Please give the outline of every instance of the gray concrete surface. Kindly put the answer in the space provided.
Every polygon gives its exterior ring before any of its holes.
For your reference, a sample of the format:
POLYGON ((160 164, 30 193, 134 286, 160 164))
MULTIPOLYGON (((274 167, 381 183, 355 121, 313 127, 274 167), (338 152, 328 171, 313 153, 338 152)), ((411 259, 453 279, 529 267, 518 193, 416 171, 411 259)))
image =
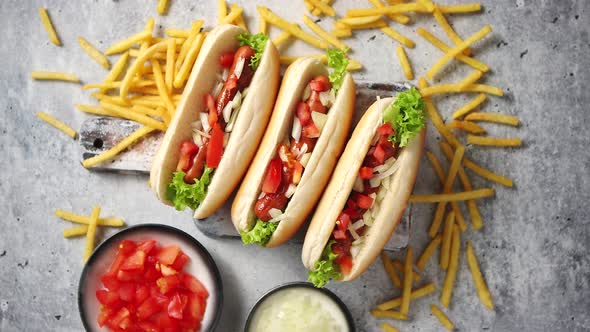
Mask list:
MULTIPOLYGON (((78 84, 34 82, 28 77, 31 70, 55 70, 78 73, 85 82, 97 82, 106 72, 83 53, 75 42, 80 34, 102 49, 118 39, 142 28, 146 18, 153 15, 162 27, 187 27, 191 19, 205 17, 210 27, 217 12, 214 2, 174 0, 168 16, 160 17, 155 14, 155 1, 128 0, 124 1, 28 1, 0 0, 0 18, 3 38, 0 48, 0 197, 0 331, 82 331, 76 303, 76 291, 82 264, 83 239, 64 240, 60 232, 69 225, 51 215, 56 207, 88 214, 94 204, 102 204, 104 213, 124 217, 130 225, 151 222, 171 224, 193 234, 210 250, 223 274, 225 303, 219 331, 239 331, 251 306, 268 289, 285 282, 306 279, 306 273, 300 262, 300 245, 287 245, 272 251, 243 246, 237 241, 206 238, 197 232, 188 213, 177 213, 159 204, 146 185, 147 177, 88 172, 80 164, 79 144, 33 117, 38 110, 48 112, 77 128, 86 116, 75 111, 72 104, 89 101, 88 94, 80 91, 78 84), (47 6, 65 46, 59 48, 50 44, 37 16, 37 7, 47 6)), ((472 176, 476 187, 495 186, 497 197, 479 203, 486 224, 481 232, 467 231, 462 239, 472 239, 496 305, 496 311, 486 310, 478 300, 463 256, 451 307, 446 311, 461 331, 590 331, 590 266, 589 262, 590 216, 587 210, 590 199, 590 140, 586 130, 590 125, 588 83, 590 79, 589 1, 484 0, 485 11, 478 15, 453 16, 451 20, 461 35, 467 36, 489 22, 494 28, 493 34, 474 48, 477 58, 494 68, 484 81, 504 88, 505 98, 491 98, 483 110, 520 115, 524 125, 517 129, 486 124, 491 135, 523 137, 526 146, 516 149, 467 147, 469 157, 515 181, 516 186, 510 190, 472 176)), ((360 331, 376 331, 380 322, 370 317, 368 310, 377 303, 398 294, 388 282, 380 263, 376 263, 358 281, 329 285, 349 306, 360 331)), ((353 57, 361 60, 368 70, 355 75, 357 79, 377 81, 403 81, 392 41, 377 31, 363 31, 347 42, 354 48, 353 57)), ((418 47, 408 51, 417 74, 422 76, 440 53, 414 33, 417 26, 424 26, 449 42, 432 17, 418 16, 414 25, 398 29, 416 41, 418 47)), ((403 331, 434 331, 442 329, 430 312, 430 303, 439 303, 437 295, 413 302, 410 322, 392 322, 403 331)), ((435 207, 425 204, 415 218, 411 245, 420 253, 426 243, 425 231, 435 207)), ((284 17, 299 21, 304 11, 301 1, 279 2, 264 1, 284 17)), ((439 185, 424 158, 415 193, 439 192, 439 185)), ((445 118, 469 96, 455 96, 436 99, 445 118)), ((445 81, 456 81, 470 71, 465 67, 452 65, 446 68, 445 81)), ((441 286, 443 278, 432 262, 423 277, 441 286)), ((430 127, 427 147, 437 152, 438 134, 430 127)), ((352 0, 335 1, 339 15, 354 5, 352 0)), ((291 54, 303 54, 310 49, 297 43, 286 51, 291 54)), ((246 12, 254 17, 254 4, 247 4, 246 12)), ((115 230, 100 231, 101 240, 115 230)))

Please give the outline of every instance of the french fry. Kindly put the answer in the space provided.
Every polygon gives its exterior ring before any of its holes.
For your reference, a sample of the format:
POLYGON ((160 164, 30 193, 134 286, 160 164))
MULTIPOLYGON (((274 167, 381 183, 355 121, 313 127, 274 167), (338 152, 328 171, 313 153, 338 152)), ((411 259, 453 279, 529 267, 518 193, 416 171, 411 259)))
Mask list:
POLYGON ((490 197, 494 195, 495 192, 493 188, 483 188, 485 189, 480 189, 468 191, 445 194, 419 195, 411 195, 409 201, 411 203, 434 203, 443 202, 462 201, 471 200, 490 197))
POLYGON ((144 115, 132 112, 129 112, 127 108, 123 107, 103 101, 100 103, 101 107, 115 114, 119 117, 137 122, 149 127, 160 130, 165 131, 166 127, 164 123, 161 122, 144 115))
MULTIPOLYGON (((403 263, 396 259, 395 259, 391 261, 392 264, 397 273, 403 275, 404 271, 404 267, 403 263)), ((413 283, 418 283, 421 279, 420 275, 415 271, 413 271, 412 274, 412 279, 413 283)))
POLYGON ((83 50, 93 59, 102 66, 106 69, 110 69, 110 63, 106 56, 93 46, 85 39, 82 37, 78 37, 78 43, 83 50))
POLYGON ((391 6, 387 6, 375 8, 351 9, 347 11, 346 16, 349 17, 354 17, 371 16, 378 15, 395 14, 413 12, 423 12, 424 10, 418 4, 414 3, 405 3, 391 6))
POLYGON ((345 25, 348 27, 352 30, 362 30, 378 28, 380 29, 384 28, 388 26, 386 22, 384 20, 380 19, 377 21, 365 24, 351 26, 349 25, 345 25))
POLYGON ((431 311, 432 313, 448 331, 453 331, 454 327, 454 325, 450 320, 436 305, 432 304, 431 305, 431 311))
POLYGON ((489 290, 483 277, 476 257, 473 249, 471 241, 467 241, 467 259, 471 274, 481 302, 489 309, 494 310, 494 305, 489 290))
POLYGON ((409 309, 411 297, 411 292, 413 276, 412 275, 413 269, 412 271, 413 261, 413 252, 412 248, 408 246, 406 251, 406 255, 404 265, 404 275, 402 295, 402 302, 400 307, 400 311, 402 315, 407 315, 409 309))
POLYGON ((423 11, 429 12, 431 13, 435 10, 435 6, 432 2, 431 0, 417 0, 418 5, 423 9, 423 11))
MULTIPOLYGON (((467 200, 466 203, 471 217, 473 228, 477 230, 483 227, 483 221, 475 200, 467 200)), ((464 189, 464 190, 468 191, 473 190, 473 188, 469 178, 462 167, 459 167, 458 171, 458 175, 464 189)), ((445 142, 441 142, 440 145, 441 149, 448 160, 451 161, 453 157, 453 150, 451 146, 445 142)), ((464 163, 469 159, 464 158, 464 163)))
MULTIPOLYGON (((448 128, 446 127, 442 118, 436 109, 430 98, 425 97, 426 112, 432 123, 442 136, 454 147, 460 146, 461 144, 448 128)), ((420 78, 418 84, 420 90, 427 88, 427 84, 424 78, 420 78)))
POLYGON ((243 10, 241 7, 237 6, 231 6, 231 9, 229 13, 222 20, 221 18, 220 24, 230 24, 232 23, 242 14, 243 10))
MULTIPOLYGON (((419 28, 415 31, 434 46, 446 53, 452 49, 429 32, 423 28, 419 28)), ((463 54, 457 54, 456 59, 470 66, 475 69, 479 70, 483 72, 488 72, 490 68, 486 65, 474 59, 463 54)))
MULTIPOLYGON (((459 44, 463 41, 460 36, 456 33, 449 23, 444 15, 439 8, 434 8, 433 15, 435 19, 443 29, 447 35, 452 41, 455 45, 459 44)), ((461 52, 467 56, 470 56, 472 52, 471 49, 468 48, 461 52)))
POLYGON ((431 256, 432 256, 437 247, 440 246, 442 240, 442 236, 438 233, 430 242, 424 250, 422 254, 417 261, 416 265, 418 269, 423 270, 431 256))
POLYGON ((220 23, 221 24, 223 19, 227 16, 227 6, 225 0, 218 0, 218 23, 220 23))
POLYGON ((129 68, 122 82, 120 89, 120 98, 126 99, 131 86, 132 81, 134 77, 139 70, 142 65, 151 57, 151 55, 157 52, 165 50, 167 47, 167 41, 163 41, 149 47, 148 49, 143 52, 129 68))
POLYGON ((74 237, 79 236, 86 235, 89 227, 85 225, 81 226, 76 226, 65 229, 64 229, 63 233, 63 237, 66 238, 74 237))
MULTIPOLYGON (((248 33, 249 33, 249 30, 243 17, 243 10, 242 8, 242 13, 239 14, 234 21, 234 23, 242 28, 248 33)), ((232 11, 235 8, 241 8, 236 4, 232 4, 230 8, 231 8, 232 11)))
POLYGON ((58 35, 57 34, 53 24, 48 14, 46 9, 42 7, 39 8, 39 13, 41 20, 42 23, 48 35, 51 42, 57 46, 61 46, 62 45, 58 35))
POLYGON ((398 320, 406 320, 408 319, 407 314, 404 314, 400 312, 389 310, 373 310, 372 309, 371 314, 374 318, 386 318, 398 320))
POLYGON ((457 88, 459 91, 463 91, 469 86, 473 84, 474 84, 483 76, 483 72, 478 70, 474 70, 468 75, 460 82, 457 84, 457 88))
POLYGON ((130 110, 130 111, 154 117, 163 117, 162 113, 156 109, 155 109, 140 105, 133 105, 130 110))
POLYGON ((138 140, 144 136, 155 130, 154 128, 143 126, 114 146, 110 149, 98 155, 84 160, 82 163, 85 168, 89 168, 101 163, 114 157, 119 153, 124 150, 138 140))
POLYGON ((76 104, 75 103, 75 107, 79 110, 86 113, 104 116, 119 117, 119 116, 114 113, 105 110, 99 106, 90 105, 76 104))
POLYGON ((167 28, 164 33, 170 37, 177 38, 181 38, 185 39, 189 37, 189 31, 180 29, 171 28, 167 28))
POLYGON ((465 117, 465 120, 472 121, 480 121, 491 122, 513 126, 519 126, 519 118, 515 116, 510 116, 508 115, 493 113, 475 112, 471 113, 465 117))
POLYGON ((332 35, 339 38, 347 38, 352 36, 352 30, 350 29, 333 29, 331 32, 332 35))
MULTIPOLYGON (((465 149, 461 144, 455 150, 454 156, 450 166, 448 174, 445 180, 445 183, 443 187, 443 194, 450 193, 456 177, 459 168, 461 164, 465 149)), ((428 231, 431 238, 437 234, 441 224, 446 207, 447 202, 443 201, 438 204, 431 226, 428 231)))
MULTIPOLYGON (((322 11, 318 8, 313 8, 312 15, 316 16, 320 16, 322 13, 322 11)), ((332 1, 332 0, 319 0, 328 5, 330 5, 332 1)), ((309 4, 313 7, 313 5, 309 4)))
POLYGON ((340 49, 346 51, 351 47, 347 45, 334 36, 324 30, 318 25, 310 18, 304 14, 303 19, 304 24, 312 31, 319 36, 331 44, 340 49))
POLYGON ((492 32, 491 26, 487 25, 480 30, 469 37, 462 42, 457 45, 437 61, 426 74, 426 77, 432 80, 436 74, 440 71, 445 64, 462 52, 474 43, 487 35, 492 32))
POLYGON ((413 41, 406 37, 402 35, 391 27, 387 26, 388 27, 383 27, 379 29, 388 36, 405 46, 410 48, 414 48, 415 47, 415 43, 413 41))
POLYGON ((160 0, 158 1, 157 10, 158 14, 163 15, 167 14, 168 6, 168 0, 160 0))
POLYGON ((482 134, 486 133, 486 130, 480 126, 473 122, 467 121, 453 120, 448 126, 452 129, 459 129, 472 134, 482 134))
POLYGON ((381 326, 382 330, 385 332, 398 332, 400 331, 396 328, 386 323, 382 323, 381 326))
POLYGON ((31 74, 31 78, 35 79, 36 80, 54 80, 71 82, 78 83, 80 82, 80 79, 74 75, 60 72, 37 71, 32 71, 31 74))
MULTIPOLYGON (((436 291, 436 288, 433 282, 426 285, 416 289, 412 290, 410 298, 412 300, 424 297, 436 291)), ((377 306, 377 309, 382 310, 389 310, 397 308, 401 305, 402 301, 402 297, 399 297, 382 303, 377 306)))
POLYGON ((490 146, 501 147, 518 147, 522 145, 522 140, 519 138, 505 138, 483 137, 479 136, 467 135, 467 143, 474 145, 490 146))
POLYGON ((287 31, 292 35, 311 45, 321 49, 326 49, 330 46, 327 42, 317 38, 305 32, 277 15, 273 13, 267 8, 262 6, 258 6, 257 8, 261 16, 263 16, 268 23, 275 25, 285 31, 287 31))
POLYGON ((124 52, 130 48, 135 44, 138 44, 144 41, 149 40, 152 36, 152 31, 143 31, 135 34, 125 39, 114 44, 105 51, 105 55, 110 55, 124 52))
POLYGON ((429 96, 437 94, 459 93, 466 92, 475 93, 473 92, 485 93, 498 96, 503 96, 503 91, 496 87, 488 85, 482 84, 473 84, 468 86, 462 90, 459 91, 458 84, 442 84, 438 85, 435 85, 419 91, 424 96, 429 96))
POLYGON ((453 119, 457 119, 467 114, 472 111, 486 100, 487 96, 485 94, 481 93, 475 98, 463 106, 453 113, 453 119))
POLYGON ((450 260, 448 269, 445 277, 444 284, 441 294, 441 303, 444 307, 448 308, 451 299, 456 277, 458 266, 460 247, 460 234, 459 230, 456 225, 453 229, 450 260))
POLYGON ((99 219, 100 211, 101 210, 100 206, 96 206, 93 210, 90 218, 90 222, 88 226, 88 230, 86 234, 86 244, 84 254, 84 261, 86 262, 92 253, 94 249, 95 237, 98 219, 99 219))
POLYGON ((392 263, 390 259, 383 250, 381 253, 381 259, 385 269, 392 283, 396 288, 401 289, 402 289, 402 283, 394 268, 392 263))
POLYGON ((290 32, 284 31, 278 36, 274 39, 272 40, 273 44, 277 47, 286 42, 292 36, 290 32))
POLYGON ((403 71, 406 79, 409 80, 413 80, 414 77, 410 63, 406 54, 403 47, 399 45, 396 49, 396 53, 398 56, 403 71))
POLYGON ((319 0, 306 0, 310 3, 317 9, 318 9, 325 14, 331 17, 335 16, 335 12, 333 8, 329 5, 319 0))
POLYGON ((56 119, 50 115, 46 113, 42 112, 37 112, 36 116, 48 124, 52 126, 61 131, 72 138, 75 138, 77 134, 75 130, 69 126, 62 122, 56 119))
POLYGON ((503 185, 507 187, 512 187, 514 182, 510 179, 503 176, 497 174, 485 168, 480 166, 474 162, 468 159, 464 160, 464 166, 472 171, 481 177, 489 180, 503 185))
POLYGON ((451 241, 452 231, 455 224, 454 222, 455 216, 453 211, 449 212, 445 221, 442 236, 442 243, 440 253, 440 265, 443 270, 447 270, 449 263, 451 245, 451 241))
POLYGON ((265 19, 261 16, 259 18, 258 31, 259 33, 263 33, 266 34, 268 29, 267 28, 267 23, 265 19))
MULTIPOLYGON (((121 56, 113 66, 103 81, 103 83, 109 83, 115 81, 119 79, 119 77, 127 65, 129 57, 129 52, 124 52, 121 56)), ((107 89, 100 89, 99 91, 100 93, 104 93, 107 89)))
POLYGON ((380 20, 381 16, 377 15, 373 16, 359 17, 345 17, 338 20, 340 22, 345 24, 349 26, 352 26, 363 25, 375 22, 379 20, 380 20))
MULTIPOLYGON (((410 19, 409 17, 402 14, 387 14, 386 16, 393 20, 397 22, 405 25, 405 24, 409 23, 410 19)), ((380 0, 369 0, 373 6, 377 8, 384 7, 380 0)))
POLYGON ((472 3, 470 4, 450 5, 444 6, 446 5, 438 5, 437 7, 442 13, 449 14, 468 13, 477 12, 481 11, 481 4, 477 3, 472 3))
POLYGON ((204 40, 204 34, 199 34, 196 39, 191 46, 188 52, 186 57, 183 62, 178 73, 174 78, 173 85, 176 88, 181 88, 186 81, 190 73, 190 71, 197 57, 204 40))
POLYGON ((179 53, 175 64, 177 72, 175 76, 177 76, 178 71, 179 71, 190 48, 193 44, 197 37, 200 33, 201 28, 205 22, 202 20, 195 20, 191 23, 191 27, 189 32, 189 36, 183 44, 179 53))
POLYGON ((154 68, 154 74, 157 88, 160 96, 164 102, 166 106, 168 112, 171 116, 175 113, 175 108, 172 102, 170 95, 170 90, 167 89, 165 81, 161 71, 161 67, 159 61, 152 61, 152 65, 154 68))
POLYGON ((174 71, 176 56, 176 46, 173 39, 169 39, 167 47, 166 59, 165 74, 165 84, 169 93, 173 90, 173 86, 174 76, 175 71, 174 71))

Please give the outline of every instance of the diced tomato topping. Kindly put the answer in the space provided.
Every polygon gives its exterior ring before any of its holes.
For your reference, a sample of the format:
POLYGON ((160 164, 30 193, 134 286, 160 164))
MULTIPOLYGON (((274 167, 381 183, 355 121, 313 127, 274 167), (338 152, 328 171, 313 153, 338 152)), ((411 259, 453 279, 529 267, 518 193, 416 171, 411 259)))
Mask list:
POLYGON ((149 297, 150 293, 148 285, 140 284, 136 286, 135 295, 135 303, 138 304, 138 305, 142 303, 149 297))
POLYGON ((385 151, 382 147, 381 145, 377 145, 374 150, 373 155, 377 161, 381 164, 383 164, 385 161, 385 156, 386 152, 385 151))
POLYGON ((135 284, 131 283, 123 283, 119 289, 118 290, 119 295, 121 299, 122 300, 128 302, 135 302, 135 298, 136 288, 135 284))
POLYGON ((112 322, 114 326, 119 326, 122 321, 130 316, 130 312, 127 308, 123 307, 124 308, 120 308, 118 312, 113 316, 111 322, 112 322))
POLYGON ((145 332, 159 332, 161 331, 157 324, 154 323, 150 321, 142 321, 138 322, 138 325, 141 330, 145 332))
POLYGON ((337 219, 337 225, 339 230, 345 231, 347 230, 351 220, 349 215, 343 212, 342 211, 337 219))
POLYGON ((182 277, 182 284, 193 293, 197 294, 196 295, 205 299, 208 298, 209 294, 208 292, 201 282, 197 279, 191 275, 185 273, 182 277))
POLYGON ((211 133, 211 138, 208 144, 206 161, 207 163, 207 167, 212 168, 217 168, 221 160, 223 152, 224 133, 219 124, 215 123, 213 126, 211 133))
POLYGON ((361 167, 359 173, 361 179, 371 179, 373 176, 373 169, 370 167, 361 167))
POLYGON ((370 197, 363 194, 357 193, 355 195, 355 199, 359 207, 366 210, 370 208, 371 207, 373 202, 373 198, 370 197))
POLYGON ((351 221, 352 220, 356 220, 362 218, 362 213, 357 210, 359 209, 353 208, 348 207, 343 210, 343 213, 345 213, 350 216, 351 221))
POLYGON ((180 252, 180 248, 176 245, 161 248, 156 257, 159 262, 165 265, 172 265, 176 259, 180 252))
POLYGON ((137 270, 127 271, 120 269, 117 274, 117 279, 124 282, 135 281, 140 280, 142 276, 141 274, 141 270, 137 270))
MULTIPOLYGON (((319 75, 312 80, 312 81, 318 88, 320 83, 322 87, 322 89, 320 90, 315 90, 321 92, 330 90, 331 88, 331 84, 328 77, 324 75, 319 75)), ((310 84, 311 86, 311 81, 310 84)))
POLYGON ((320 136, 320 132, 313 122, 310 122, 309 124, 304 127, 302 132, 303 136, 311 138, 316 138, 320 136))
POLYGON ((296 160, 294 164, 293 172, 293 176, 292 183, 297 184, 300 182, 302 175, 303 171, 303 167, 301 163, 300 162, 296 160))
POLYGON ((311 111, 309 107, 306 103, 302 102, 299 102, 297 106, 296 113, 298 120, 299 120, 302 127, 308 125, 311 120, 311 111))
POLYGON ((103 289, 101 289, 96 291, 96 296, 100 303, 104 305, 107 305, 115 303, 115 302, 119 301, 120 298, 118 293, 114 291, 110 291, 103 289))
POLYGON ((339 267, 342 273, 347 274, 351 271, 352 267, 352 257, 347 255, 336 258, 335 262, 339 265, 339 267))
POLYGON ((138 250, 126 259, 121 267, 121 270, 125 271, 134 270, 143 270, 144 264, 146 257, 146 253, 140 250, 138 250))
POLYGON ((341 229, 337 229, 333 231, 334 238, 337 240, 342 240, 346 239, 347 235, 346 236, 346 231, 340 230, 341 229))
POLYGON ((97 321, 100 327, 103 327, 110 319, 113 316, 114 312, 115 311, 110 308, 106 308, 102 307, 105 308, 101 310, 98 317, 97 321))
POLYGON ((179 285, 180 285, 180 280, 178 276, 176 275, 169 275, 171 276, 162 277, 157 280, 156 283, 158 285, 159 289, 162 294, 167 294, 179 285))
MULTIPOLYGON (((136 248, 136 246, 135 242, 128 240, 122 240, 118 247, 118 252, 124 255, 128 255, 132 253, 136 248)), ((184 144, 180 146, 182 147, 183 146, 184 144)), ((182 150, 182 148, 181 147, 181 152, 182 150)))
POLYGON ((262 187, 262 191, 266 193, 276 193, 278 190, 282 180, 282 160, 278 156, 270 161, 263 183, 262 187))
POLYGON ((187 305, 187 313, 190 318, 197 321, 201 321, 203 318, 205 306, 205 300, 196 296, 191 296, 193 297, 189 297, 187 305))
POLYGON ((109 268, 109 269, 105 275, 112 276, 116 276, 121 266, 125 260, 127 256, 121 253, 118 253, 118 254, 113 262, 109 268))
POLYGON ((178 271, 182 271, 190 259, 188 256, 181 252, 177 257, 173 264, 170 266, 174 269, 178 271))
POLYGON ((220 65, 224 68, 230 68, 233 62, 234 58, 234 52, 229 51, 224 53, 220 56, 220 65))
POLYGON ((183 299, 179 293, 175 293, 167 307, 167 310, 169 317, 181 320, 183 319, 183 313, 187 303, 187 299, 185 295, 183 299))
POLYGON ((382 136, 388 137, 394 133, 394 131, 390 123, 384 123, 384 124, 379 127, 378 126, 377 132, 382 136))
POLYGON ((147 240, 145 241, 140 241, 137 246, 137 250, 143 251, 146 254, 150 254, 151 250, 156 246, 156 241, 154 240, 147 240))
POLYGON ((178 272, 172 268, 167 266, 168 265, 160 264, 159 263, 160 270, 163 276, 168 276, 177 274, 178 272))
POLYGON ((101 281, 105 286, 107 289, 112 290, 117 290, 120 286, 121 282, 117 280, 116 276, 106 274, 101 277, 101 281))
POLYGON ((141 319, 145 319, 160 311, 160 305, 157 300, 153 297, 149 297, 139 306, 137 308, 136 313, 138 318, 141 319))

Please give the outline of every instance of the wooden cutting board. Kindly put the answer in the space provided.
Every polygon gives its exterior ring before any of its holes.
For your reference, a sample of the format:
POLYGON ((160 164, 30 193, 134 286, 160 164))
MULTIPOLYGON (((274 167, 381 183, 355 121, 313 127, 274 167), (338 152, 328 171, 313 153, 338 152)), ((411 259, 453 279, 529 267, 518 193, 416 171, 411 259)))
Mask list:
MULTIPOLYGON (((90 158, 107 150, 138 129, 141 125, 132 121, 107 117, 93 117, 84 122, 79 133, 83 159, 90 158)), ((144 139, 118 155, 115 159, 91 168, 92 171, 114 172, 124 174, 149 174, 152 160, 158 149, 163 133, 159 132, 144 139)), ((353 128, 368 107, 379 97, 389 97, 396 93, 409 89, 410 85, 406 83, 396 83, 390 84, 359 82, 357 86, 357 92, 353 128)), ((211 237, 228 237, 240 239, 230 220, 231 198, 221 209, 209 218, 202 220, 195 220, 196 227, 204 234, 211 237)), ((405 248, 409 241, 409 233, 411 221, 412 204, 409 204, 405 214, 385 248, 387 250, 399 250, 405 248)), ((302 242, 307 227, 302 227, 292 241, 302 242)))

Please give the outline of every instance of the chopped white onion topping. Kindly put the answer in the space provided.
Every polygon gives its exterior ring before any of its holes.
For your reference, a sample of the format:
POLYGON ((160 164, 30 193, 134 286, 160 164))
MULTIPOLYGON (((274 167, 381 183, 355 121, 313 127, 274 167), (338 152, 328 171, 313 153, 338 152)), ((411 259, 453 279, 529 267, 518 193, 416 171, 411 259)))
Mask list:
POLYGON ((200 135, 201 136, 208 138, 212 137, 209 134, 204 132, 200 130, 194 130, 192 131, 200 135))
POLYGON ((296 140, 294 141, 299 141, 300 137, 301 137, 302 127, 300 122, 298 118, 296 117, 294 117, 291 136, 296 140))
POLYGON ((223 82, 218 82, 214 89, 212 93, 212 96, 215 98, 217 98, 218 95, 221 91, 223 87, 223 82))
POLYGON ((377 166, 373 169, 375 173, 382 173, 388 170, 393 165, 396 160, 394 157, 392 157, 390 158, 383 163, 385 164, 377 166))
POLYGON ((271 217, 274 218, 275 218, 282 214, 282 211, 276 208, 271 208, 268 212, 271 217))
POLYGON ((225 128, 226 133, 227 132, 231 132, 232 131, 238 115, 239 111, 239 109, 232 111, 232 113, 230 119, 225 128))
POLYGON ((318 112, 312 111, 311 114, 313 122, 317 128, 320 132, 321 134, 323 127, 324 127, 327 120, 327 114, 320 113, 318 112))
POLYGON ((371 177, 373 178, 369 179, 369 183, 372 188, 374 188, 380 186, 381 182, 381 179, 377 179, 376 177, 371 177))
POLYGON ((265 197, 266 193, 263 191, 261 191, 260 196, 259 194, 258 199, 263 199, 261 198, 265 197))
POLYGON ((361 248, 359 245, 363 243, 366 237, 362 236, 358 239, 353 241, 352 244, 350 251, 352 256, 355 257, 357 256, 361 249, 361 248))
POLYGON ((378 101, 381 100, 381 96, 377 95, 379 96, 376 96, 376 100, 378 101))
POLYGON ((202 124, 200 120, 198 120, 191 123, 191 128, 199 130, 202 129, 202 124))
POLYGON ((323 91, 325 92, 320 92, 319 95, 320 101, 322 105, 328 107, 334 104, 335 100, 335 95, 329 91, 323 91))
POLYGON ((359 234, 353 229, 352 228, 350 224, 348 228, 348 229, 354 239, 356 240, 360 238, 359 234))
POLYGON ((226 123, 229 122, 230 117, 232 112, 233 106, 233 101, 229 101, 224 108, 223 107, 222 113, 224 120, 226 123))
POLYGON ((308 147, 306 143, 304 143, 296 157, 296 159, 300 160, 302 156, 307 152, 308 148, 308 147))
POLYGON ((295 193, 297 186, 291 183, 287 189, 285 193, 285 195, 287 198, 291 198, 291 196, 295 193))
POLYGON ((306 153, 301 156, 300 161, 301 165, 305 168, 310 159, 311 155, 311 153, 306 153))
POLYGON ((229 75, 229 69, 227 68, 225 68, 222 73, 222 77, 221 78, 224 83, 227 79, 229 75))
POLYGON ((234 75, 235 74, 237 79, 239 79, 242 73, 244 66, 245 62, 245 58, 242 57, 241 56, 236 64, 234 71, 234 75))
POLYGON ((232 100, 232 105, 233 109, 237 109, 241 106, 242 100, 242 93, 239 91, 238 91, 232 100))
POLYGON ((359 177, 361 176, 357 176, 354 183, 353 188, 353 189, 358 192, 362 192, 364 191, 364 187, 363 180, 359 177))
POLYGON ((200 112, 202 113, 199 113, 200 118, 203 129, 203 131, 207 133, 209 132, 211 128, 209 124, 208 114, 204 112, 200 112))
POLYGON ((349 228, 351 228, 356 231, 365 225, 365 223, 363 219, 360 219, 349 226, 349 228))
POLYGON ((310 97, 311 93, 311 89, 309 84, 307 84, 303 92, 302 99, 304 102, 310 97))
POLYGON ((377 194, 376 193, 372 193, 367 196, 371 197, 374 201, 377 196, 377 194))
POLYGON ((367 210, 363 215, 363 220, 365 224, 365 225, 370 226, 373 224, 373 220, 371 210, 367 210))
MULTIPOLYGON (((382 179, 389 178, 390 175, 394 174, 399 168, 400 167, 400 163, 393 163, 390 168, 386 170, 386 171, 375 176, 375 178, 382 179)), ((388 183, 386 187, 389 188, 389 185, 390 179, 388 179, 387 183, 388 183)))
POLYGON ((198 133, 194 132, 192 138, 193 136, 193 141, 197 146, 201 147, 203 145, 202 136, 198 133))
POLYGON ((281 160, 282 161, 286 163, 289 161, 288 157, 286 153, 286 149, 281 144, 281 147, 279 149, 278 154, 281 160))
POLYGON ((377 196, 377 202, 381 202, 383 200, 387 193, 387 188, 381 186, 378 191, 377 196))

